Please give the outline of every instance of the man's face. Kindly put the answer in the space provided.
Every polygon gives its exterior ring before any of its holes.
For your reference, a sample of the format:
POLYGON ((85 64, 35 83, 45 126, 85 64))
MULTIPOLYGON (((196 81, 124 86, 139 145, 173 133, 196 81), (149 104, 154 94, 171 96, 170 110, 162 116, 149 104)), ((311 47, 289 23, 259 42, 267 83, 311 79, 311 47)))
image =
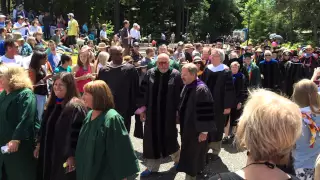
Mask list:
POLYGON ((167 57, 162 57, 158 58, 157 62, 157 66, 160 72, 162 73, 166 73, 169 69, 169 58, 167 57))
POLYGON ((221 59, 220 55, 218 51, 214 50, 214 52, 213 50, 211 55, 212 59, 211 57, 212 64, 217 64, 221 63, 221 59))
POLYGON ((204 60, 208 60, 210 56, 209 51, 209 49, 205 49, 203 50, 202 59, 204 60))
POLYGON ((12 47, 8 47, 7 49, 7 53, 9 54, 16 55, 18 54, 18 50, 19 46, 17 42, 16 41, 12 47))
POLYGON ((217 42, 216 44, 216 48, 221 49, 223 48, 223 44, 221 42, 217 42))
POLYGON ((193 48, 189 48, 185 50, 190 54, 192 54, 192 53, 194 49, 193 48))
POLYGON ((167 53, 167 48, 165 47, 160 46, 158 52, 159 50, 159 54, 163 53, 167 53))
POLYGON ((245 62, 248 66, 251 62, 251 58, 250 57, 246 57, 244 60, 244 64, 245 62))
POLYGON ((54 51, 56 49, 55 44, 51 43, 48 44, 50 45, 48 45, 51 51, 54 51))
POLYGON ((152 52, 149 52, 148 56, 150 57, 154 57, 155 56, 155 52, 154 51, 150 51, 152 52))
POLYGON ((265 59, 266 61, 270 61, 272 59, 272 55, 270 54, 265 54, 265 59))
POLYGON ((131 23, 128 23, 124 25, 126 26, 124 27, 129 28, 130 24, 131 23))
POLYGON ((139 46, 134 46, 133 49, 135 52, 139 52, 139 46))
POLYGON ((299 62, 299 57, 297 56, 293 56, 293 57, 292 61, 295 62, 299 62))
POLYGON ((272 57, 273 59, 277 59, 278 55, 277 53, 272 53, 272 57))
POLYGON ((246 52, 251 53, 252 53, 252 48, 249 46, 246 51, 246 52))
POLYGON ((188 70, 187 68, 182 68, 181 75, 182 80, 185 85, 191 84, 196 78, 196 76, 191 74, 188 70))
POLYGON ((313 52, 312 48, 308 48, 307 50, 306 48, 306 53, 309 54, 313 53, 313 52))
POLYGON ((178 52, 182 52, 183 48, 183 46, 178 46, 177 49, 178 52))
POLYGON ((24 19, 19 19, 18 22, 20 24, 22 24, 24 21, 24 19))

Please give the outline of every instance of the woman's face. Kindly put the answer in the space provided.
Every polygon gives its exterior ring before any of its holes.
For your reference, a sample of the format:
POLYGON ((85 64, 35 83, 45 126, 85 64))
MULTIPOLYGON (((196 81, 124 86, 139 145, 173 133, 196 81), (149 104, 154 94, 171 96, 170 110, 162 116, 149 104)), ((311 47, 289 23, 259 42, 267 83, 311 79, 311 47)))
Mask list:
POLYGON ((93 97, 90 93, 86 92, 85 91, 82 97, 83 101, 84 100, 86 107, 91 108, 89 109, 93 109, 93 97))
POLYGON ((9 80, 3 75, 1 76, 0 77, 0 89, 7 89, 9 86, 9 80))
POLYGON ((86 52, 81 53, 80 56, 80 61, 84 64, 86 64, 87 63, 89 54, 87 50, 86 52))
POLYGON ((59 79, 55 81, 53 87, 54 92, 57 97, 60 98, 64 98, 67 92, 66 85, 61 81, 63 80, 59 79))
POLYGON ((42 64, 40 65, 45 65, 47 61, 47 58, 43 58, 45 59, 41 59, 40 63, 42 64))
POLYGON ((239 70, 239 67, 236 65, 232 65, 231 68, 232 74, 237 74, 239 70))

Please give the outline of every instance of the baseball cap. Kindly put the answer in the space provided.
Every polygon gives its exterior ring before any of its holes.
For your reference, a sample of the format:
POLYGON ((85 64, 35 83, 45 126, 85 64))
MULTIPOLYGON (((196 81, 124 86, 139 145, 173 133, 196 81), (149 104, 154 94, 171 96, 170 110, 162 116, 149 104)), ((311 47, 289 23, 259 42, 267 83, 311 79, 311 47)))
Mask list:
POLYGON ((66 15, 73 17, 74 17, 74 14, 73 13, 69 13, 66 15))

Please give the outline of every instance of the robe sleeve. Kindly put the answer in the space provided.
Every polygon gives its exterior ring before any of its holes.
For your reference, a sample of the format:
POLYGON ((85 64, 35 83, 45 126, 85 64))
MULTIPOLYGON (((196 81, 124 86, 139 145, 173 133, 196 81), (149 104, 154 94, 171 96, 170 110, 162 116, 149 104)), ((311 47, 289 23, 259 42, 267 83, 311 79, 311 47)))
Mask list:
POLYGON ((12 136, 12 140, 27 140, 34 137, 39 128, 39 124, 37 120, 36 98, 35 97, 32 92, 33 91, 25 91, 18 95, 17 108, 17 114, 18 112, 20 118, 18 123, 12 136))
POLYGON ((78 139, 83 122, 86 116, 86 111, 83 106, 77 105, 72 105, 72 110, 70 118, 71 120, 71 130, 70 134, 69 141, 67 149, 67 153, 66 157, 74 157, 78 140, 78 139))
POLYGON ((144 76, 140 86, 139 91, 137 103, 138 108, 143 107, 141 106, 145 106, 147 107, 148 98, 148 94, 149 88, 148 89, 149 84, 149 80, 150 76, 152 70, 148 70, 147 74, 144 76))
POLYGON ((109 163, 113 163, 109 165, 113 174, 113 176, 116 180, 120 180, 128 177, 138 172, 139 172, 139 163, 134 151, 132 144, 130 140, 129 135, 125 127, 123 119, 121 116, 114 116, 110 118, 109 123, 106 128, 109 128, 105 131, 108 132, 106 140, 107 159, 109 163))
POLYGON ((225 89, 224 89, 225 91, 223 99, 224 99, 224 109, 232 108, 234 104, 235 100, 235 89, 233 83, 233 78, 231 72, 232 71, 226 71, 225 74, 225 89))
POLYGON ((184 86, 183 83, 182 78, 181 80, 181 76, 179 73, 175 78, 175 93, 174 97, 175 97, 174 101, 176 109, 178 112, 180 101, 180 95, 184 86))
POLYGON ((196 120, 195 124, 197 132, 210 132, 216 129, 216 127, 214 121, 214 107, 213 98, 209 89, 205 86, 198 86, 196 90, 196 120))
POLYGON ((135 69, 137 68, 132 68, 132 69, 130 73, 131 80, 131 84, 130 86, 131 90, 128 92, 132 93, 130 95, 130 107, 129 109, 130 111, 128 115, 133 116, 136 109, 137 103, 137 98, 139 95, 139 75, 137 70, 135 69))

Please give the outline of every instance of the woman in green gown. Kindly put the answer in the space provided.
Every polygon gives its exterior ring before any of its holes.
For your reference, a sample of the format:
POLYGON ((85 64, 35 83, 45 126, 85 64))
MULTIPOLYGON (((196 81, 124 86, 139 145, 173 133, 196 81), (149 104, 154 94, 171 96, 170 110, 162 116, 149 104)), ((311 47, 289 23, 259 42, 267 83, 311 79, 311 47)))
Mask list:
POLYGON ((0 180, 35 180, 36 168, 36 161, 33 155, 33 150, 35 146, 34 142, 35 134, 38 129, 36 99, 32 89, 32 83, 24 69, 17 66, 10 66, 0 65, 0 87, 2 90, 0 93, 0 147, 7 147, 6 151, 2 148, 5 152, 0 153, 0 180))
POLYGON ((81 129, 76 150, 76 156, 77 180, 120 180, 124 179, 140 171, 139 170, 138 161, 134 151, 127 131, 124 124, 123 119, 114 109, 114 103, 111 91, 105 82, 101 80, 90 82, 84 86, 83 100, 88 108, 92 109, 88 114, 81 129))

